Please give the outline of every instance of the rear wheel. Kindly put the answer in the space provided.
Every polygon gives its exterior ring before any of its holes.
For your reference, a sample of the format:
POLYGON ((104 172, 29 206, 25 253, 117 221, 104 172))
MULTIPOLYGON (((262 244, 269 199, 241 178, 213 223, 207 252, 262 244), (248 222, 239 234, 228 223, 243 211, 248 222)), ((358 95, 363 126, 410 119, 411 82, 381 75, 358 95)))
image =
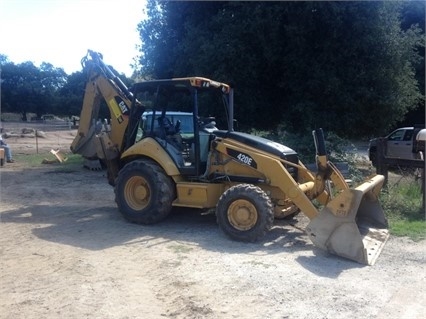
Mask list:
POLYGON ((236 240, 248 242, 253 242, 263 237, 272 226, 274 217, 273 207, 270 199, 262 189, 256 186, 248 184, 241 184, 232 187, 223 193, 218 202, 216 210, 217 220, 219 226, 224 233, 231 238, 236 240))
POLYGON ((175 197, 175 189, 173 181, 165 173, 162 168, 152 162, 138 160, 128 163, 121 170, 117 178, 115 185, 115 200, 118 206, 120 213, 129 221, 140 224, 153 224, 162 221, 170 212, 172 208, 172 202, 175 197))

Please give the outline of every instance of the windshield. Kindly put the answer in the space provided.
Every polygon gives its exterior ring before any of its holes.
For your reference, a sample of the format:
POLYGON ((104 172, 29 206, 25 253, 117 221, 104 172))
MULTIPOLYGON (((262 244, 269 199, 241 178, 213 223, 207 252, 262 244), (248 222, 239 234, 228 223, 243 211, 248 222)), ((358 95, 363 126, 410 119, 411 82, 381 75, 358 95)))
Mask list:
MULTIPOLYGON (((193 113, 179 112, 166 112, 166 116, 171 122, 175 127, 178 120, 181 122, 180 127, 180 133, 187 134, 194 134, 193 121, 193 113)), ((152 114, 151 112, 143 115, 143 130, 147 132, 151 131, 152 114)), ((156 119, 154 122, 154 130, 159 128, 159 124, 156 119)), ((160 113, 156 113, 156 118, 160 117, 160 113)))

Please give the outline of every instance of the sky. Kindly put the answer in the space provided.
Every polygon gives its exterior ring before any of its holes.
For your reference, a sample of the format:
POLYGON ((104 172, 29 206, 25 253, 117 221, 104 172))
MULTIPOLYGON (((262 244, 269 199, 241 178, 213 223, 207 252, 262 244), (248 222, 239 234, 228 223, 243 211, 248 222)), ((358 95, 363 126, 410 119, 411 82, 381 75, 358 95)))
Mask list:
POLYGON ((146 0, 0 0, 0 53, 8 56, 9 60, 16 64, 31 60, 38 67, 42 61, 50 63, 55 67, 63 68, 67 74, 82 70, 80 61, 86 54, 88 49, 102 53, 105 63, 111 66, 120 73, 125 73, 129 78, 132 74, 131 65, 139 54, 137 47, 142 44, 137 29, 137 24, 145 18, 144 11, 146 0))

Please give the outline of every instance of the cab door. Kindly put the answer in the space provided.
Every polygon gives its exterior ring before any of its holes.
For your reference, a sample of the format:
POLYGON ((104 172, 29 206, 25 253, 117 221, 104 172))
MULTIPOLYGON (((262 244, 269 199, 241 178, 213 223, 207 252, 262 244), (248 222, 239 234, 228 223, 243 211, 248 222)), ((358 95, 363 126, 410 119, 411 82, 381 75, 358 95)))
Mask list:
POLYGON ((387 156, 399 158, 412 159, 413 157, 412 148, 413 150, 413 129, 398 129, 392 133, 388 136, 387 147, 387 156))

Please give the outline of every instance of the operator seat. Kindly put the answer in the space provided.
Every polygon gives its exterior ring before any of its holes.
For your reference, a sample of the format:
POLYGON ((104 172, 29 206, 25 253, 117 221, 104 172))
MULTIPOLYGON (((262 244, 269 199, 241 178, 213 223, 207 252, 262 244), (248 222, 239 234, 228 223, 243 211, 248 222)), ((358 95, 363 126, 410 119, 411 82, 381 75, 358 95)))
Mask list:
POLYGON ((166 116, 162 116, 158 118, 157 118, 159 130, 156 130, 156 136, 160 137, 160 139, 164 140, 169 143, 170 143, 180 151, 182 151, 183 147, 182 142, 182 138, 179 133, 180 131, 181 121, 177 121, 176 125, 173 125, 172 121, 166 116))
POLYGON ((161 138, 166 138, 164 137, 172 135, 176 134, 176 131, 174 126, 170 119, 165 116, 162 116, 157 119, 159 128, 160 128, 160 132, 161 138))

